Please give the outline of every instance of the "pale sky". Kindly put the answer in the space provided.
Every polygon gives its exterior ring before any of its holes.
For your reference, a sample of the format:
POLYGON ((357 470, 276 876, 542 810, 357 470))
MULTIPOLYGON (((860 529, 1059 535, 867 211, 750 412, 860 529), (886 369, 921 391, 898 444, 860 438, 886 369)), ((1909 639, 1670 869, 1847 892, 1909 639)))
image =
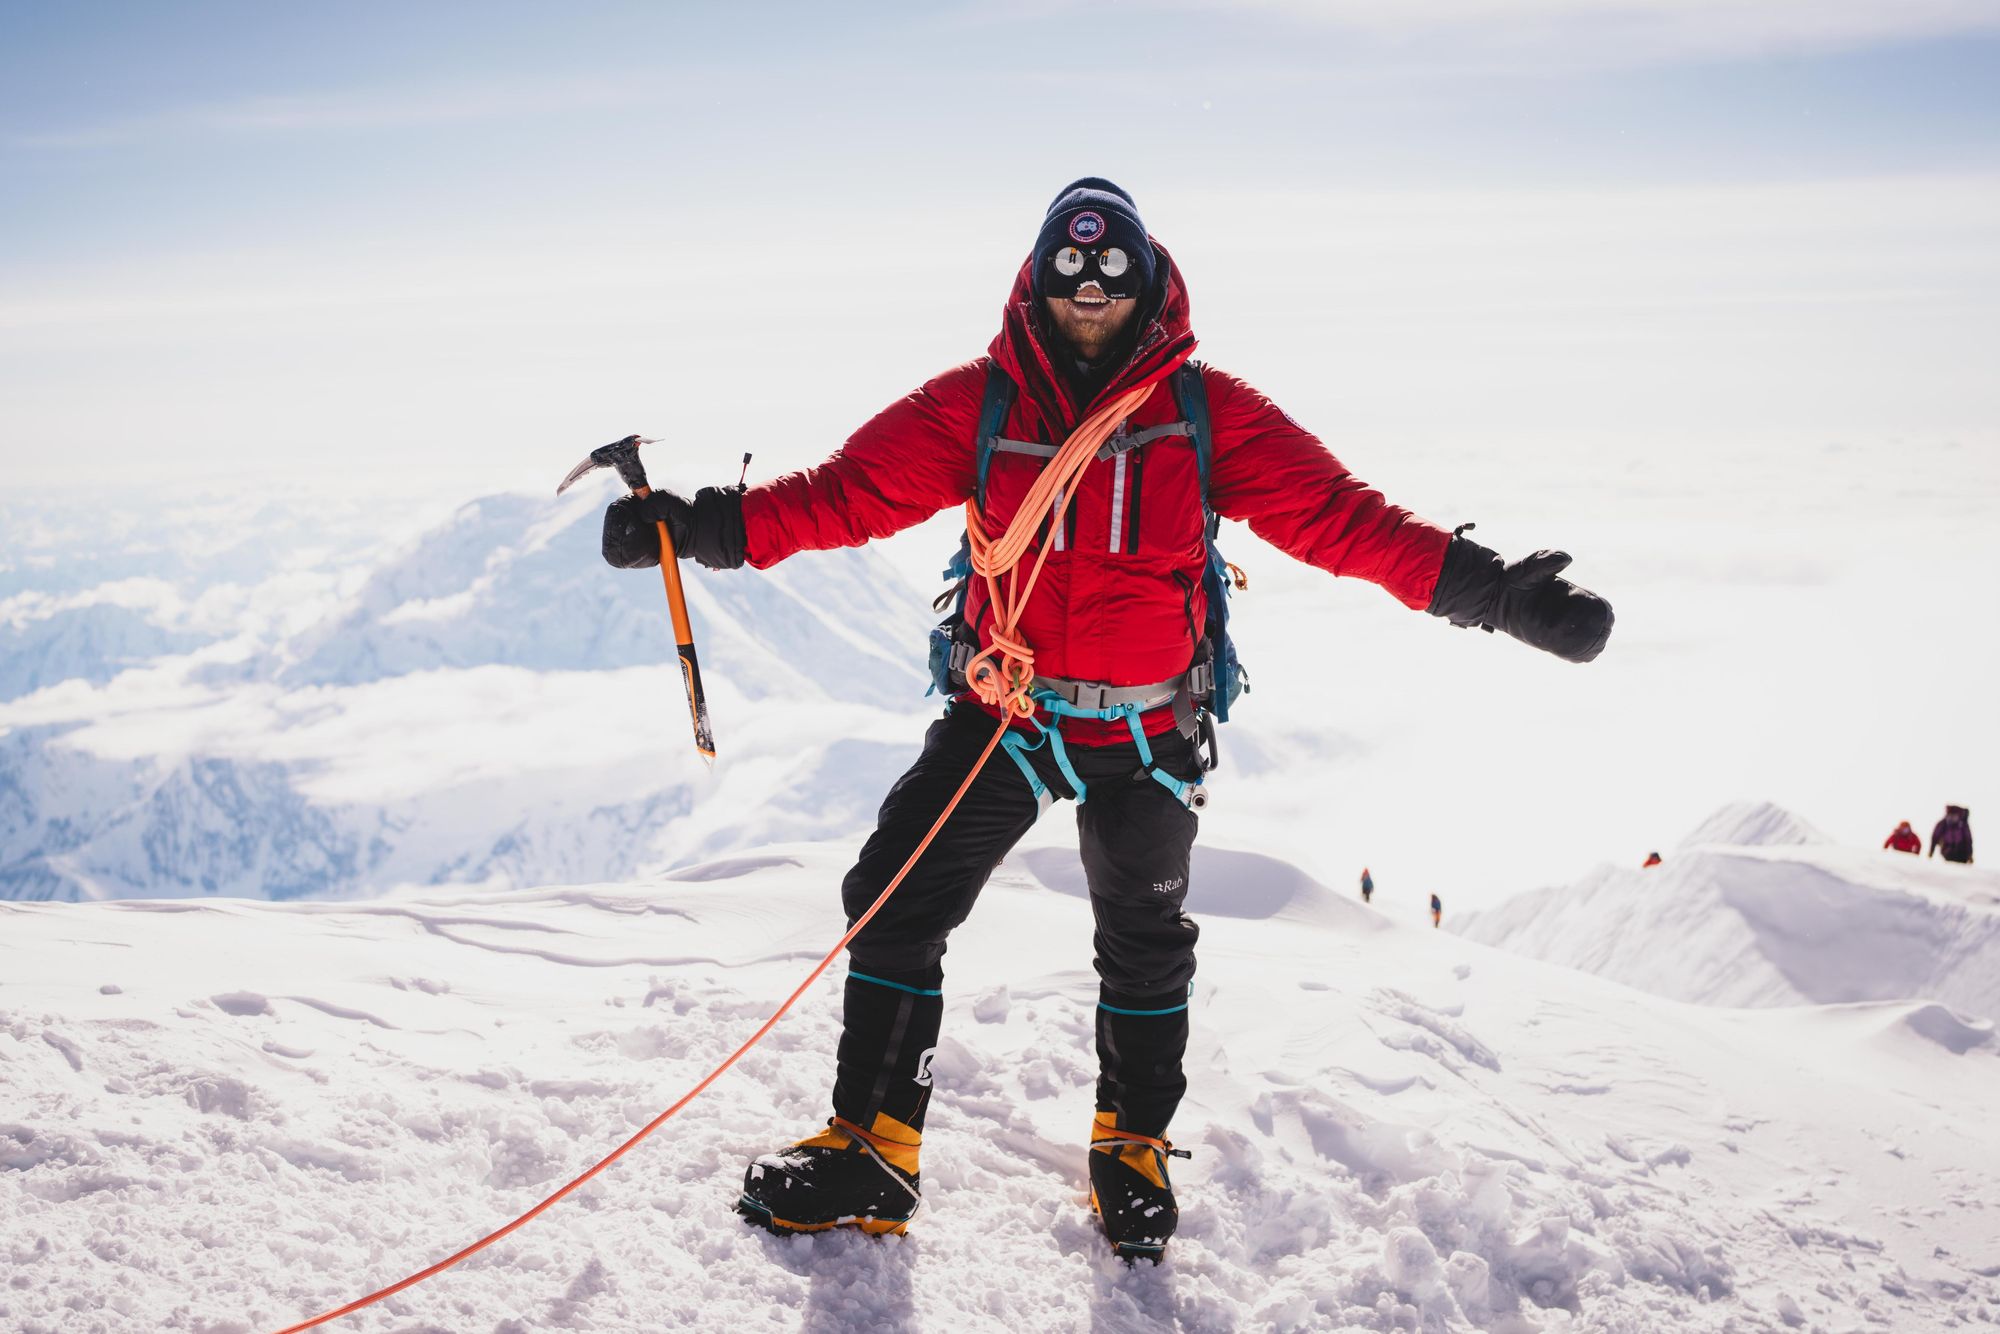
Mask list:
POLYGON ((1021 5, 5 5, 0 23, 0 464, 12 483, 176 482, 479 490, 552 483, 581 449, 634 430, 677 438, 698 483, 752 447, 761 473, 810 461, 914 382, 984 350, 1009 278, 1055 188, 1087 171, 1121 180, 1188 273, 1205 354, 1268 390, 1364 470, 1374 442, 1732 439, 1775 442, 1912 433, 1993 442, 2000 404, 1989 356, 2000 327, 2000 6, 1954 0, 1448 3, 1071 4, 1021 5))
MULTIPOLYGON (((1295 712, 1359 738, 1330 802, 1343 833, 1291 852, 1334 884, 1356 864, 1490 898, 1671 842, 1729 797, 1779 799, 1856 844, 1950 800, 1993 808, 1993 630, 1967 608, 2000 576, 1990 517, 2000 457, 2000 5, 1949 0, 1474 0, 888 7, 451 4, 30 6, 0 2, 0 475, 12 496, 118 488, 121 506, 214 486, 450 505, 504 488, 546 493, 588 447, 642 432, 655 482, 686 488, 810 464, 891 399, 984 349, 1049 197, 1077 174, 1122 181, 1188 276, 1202 356, 1260 386, 1390 498, 1512 554, 1564 545, 1621 610, 1613 652, 1581 673, 1440 630, 1378 595, 1293 569, 1231 528, 1231 558, 1257 566, 1257 595, 1238 612, 1262 687, 1253 735, 1280 746, 1295 712)), ((886 551, 924 589, 956 538, 948 514, 886 551)), ((1325 817, 1245 784, 1245 817, 1317 831, 1325 817)))

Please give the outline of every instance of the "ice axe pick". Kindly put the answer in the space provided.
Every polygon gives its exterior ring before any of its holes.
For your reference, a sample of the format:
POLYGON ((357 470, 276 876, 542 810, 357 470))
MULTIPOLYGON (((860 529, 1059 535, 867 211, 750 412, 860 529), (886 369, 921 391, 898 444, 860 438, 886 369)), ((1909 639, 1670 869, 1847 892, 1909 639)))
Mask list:
MULTIPOLYGON (((713 735, 674 545, 666 522, 657 521, 661 560, 660 564, 670 610, 677 651, 690 708, 696 748, 706 762, 713 764, 715 753, 713 735)), ((595 449, 567 475, 557 489, 558 496, 585 475, 601 467, 612 467, 632 494, 642 498, 652 493, 637 448, 656 442, 633 435, 595 449)))

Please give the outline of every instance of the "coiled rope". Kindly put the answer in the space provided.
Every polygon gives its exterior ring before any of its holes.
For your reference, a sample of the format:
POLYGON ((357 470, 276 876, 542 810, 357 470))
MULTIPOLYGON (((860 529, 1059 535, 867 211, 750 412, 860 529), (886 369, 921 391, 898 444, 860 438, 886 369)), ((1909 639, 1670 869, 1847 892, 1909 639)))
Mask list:
POLYGON ((966 526, 973 570, 984 579, 995 617, 989 632, 991 643, 966 665, 969 688, 983 703, 1001 710, 1005 718, 1032 716, 1036 706, 1029 696, 1034 680, 1034 652, 1019 635, 1018 625, 1054 542, 1044 542, 1025 581, 1020 578, 1018 565, 1039 528, 1042 514, 1049 514, 1050 533, 1059 532, 1076 491, 1075 483, 1107 437, 1151 395, 1151 383, 1125 392, 1081 424, 1038 477, 1005 532, 997 540, 988 536, 976 499, 966 503, 966 526))
POLYGON ((792 992, 746 1040, 681 1097, 598 1162, 509 1223, 451 1255, 384 1288, 277 1332, 298 1334, 396 1295, 455 1265, 518 1230, 610 1166, 691 1103, 764 1038, 834 962, 900 886, 970 788, 1015 717, 1032 716, 1033 649, 1019 637, 1018 624, 1053 543, 1044 543, 1025 581, 1020 580, 1017 567, 1040 526, 1043 514, 1052 512, 1051 533, 1063 522, 1078 480, 1105 439, 1151 395, 1151 384, 1127 392, 1082 422, 1030 490, 1004 533, 997 540, 988 537, 975 501, 966 502, 967 528, 975 572, 985 579, 995 612, 991 646, 968 663, 967 674, 976 697, 1001 711, 1001 723, 939 816, 890 882, 792 992))

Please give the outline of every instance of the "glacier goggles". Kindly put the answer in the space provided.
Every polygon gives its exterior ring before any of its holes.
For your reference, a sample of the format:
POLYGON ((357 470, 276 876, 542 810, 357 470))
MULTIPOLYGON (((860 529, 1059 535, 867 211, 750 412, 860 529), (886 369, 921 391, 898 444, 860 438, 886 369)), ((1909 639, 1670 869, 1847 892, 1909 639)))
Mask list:
POLYGON ((1046 297, 1072 299, 1086 283, 1095 282, 1108 298, 1119 299, 1136 298, 1143 294, 1144 273, 1126 250, 1118 246, 1088 247, 1066 244, 1045 254, 1040 261, 1043 267, 1041 291, 1046 297))

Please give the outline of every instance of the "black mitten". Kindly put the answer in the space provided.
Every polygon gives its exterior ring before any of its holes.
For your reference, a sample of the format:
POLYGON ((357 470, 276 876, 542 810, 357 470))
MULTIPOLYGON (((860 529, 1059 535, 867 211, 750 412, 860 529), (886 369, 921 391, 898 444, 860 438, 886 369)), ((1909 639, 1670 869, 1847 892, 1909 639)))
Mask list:
POLYGON ((602 553, 606 562, 615 567, 631 569, 656 567, 660 562, 660 547, 656 524, 662 520, 666 523, 676 552, 684 557, 688 554, 691 508, 687 501, 671 491, 656 489, 643 498, 629 493, 613 501, 605 512, 602 536, 602 553))
POLYGON ((746 541, 742 510, 743 487, 702 488, 691 503, 670 491, 655 489, 646 497, 627 495, 611 503, 605 515, 601 550, 607 563, 619 568, 650 568, 659 565, 660 553, 656 523, 665 522, 678 557, 691 558, 711 570, 740 568, 746 557, 746 541))
POLYGON ((1476 624, 1490 631, 1498 629, 1529 645, 1573 662, 1589 662, 1600 654, 1607 643, 1615 618, 1608 600, 1559 576, 1572 562, 1567 552, 1543 550, 1505 565, 1495 552, 1465 538, 1461 529, 1448 548, 1429 611, 1465 628, 1476 624))

